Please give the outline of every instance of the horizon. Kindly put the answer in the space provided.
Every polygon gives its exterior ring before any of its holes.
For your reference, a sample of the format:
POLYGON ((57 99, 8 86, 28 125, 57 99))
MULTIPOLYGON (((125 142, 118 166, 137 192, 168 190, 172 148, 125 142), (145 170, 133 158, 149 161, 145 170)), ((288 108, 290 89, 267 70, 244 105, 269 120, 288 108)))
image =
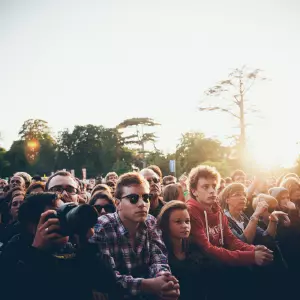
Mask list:
POLYGON ((138 0, 101 2, 72 1, 72 6, 66 1, 11 1, 5 0, 0 3, 1 24, 0 29, 0 97, 3 109, 3 115, 0 121, 1 144, 8 150, 25 120, 39 118, 47 121, 55 133, 66 128, 73 129, 74 125, 93 124, 111 128, 129 117, 149 117, 162 124, 156 131, 159 139, 155 145, 165 153, 174 151, 182 133, 193 131, 204 133, 206 137, 216 138, 223 143, 227 142, 226 137, 237 133, 233 119, 223 114, 198 112, 197 108, 204 91, 219 81, 226 78, 231 69, 246 65, 250 68, 261 68, 269 81, 255 84, 248 98, 261 110, 262 119, 252 116, 248 120, 252 125, 247 131, 249 148, 257 163, 266 168, 278 163, 290 167, 297 158, 299 151, 300 133, 293 130, 297 114, 294 91, 299 84, 298 73, 300 42, 297 38, 300 34, 300 3, 293 0, 282 2, 267 0, 241 3, 237 0, 207 2, 192 0, 180 1, 172 0, 144 2, 138 0))

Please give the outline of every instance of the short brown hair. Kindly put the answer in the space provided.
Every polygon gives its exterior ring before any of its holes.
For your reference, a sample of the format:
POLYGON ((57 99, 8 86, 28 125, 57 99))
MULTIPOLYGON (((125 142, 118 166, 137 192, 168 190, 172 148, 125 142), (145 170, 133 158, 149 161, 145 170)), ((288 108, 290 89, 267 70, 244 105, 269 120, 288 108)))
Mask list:
POLYGON ((178 200, 179 192, 179 187, 182 188, 180 185, 176 184, 171 184, 169 185, 168 185, 164 188, 163 197, 164 202, 170 202, 172 200, 178 200))
POLYGON ((175 176, 170 175, 166 175, 168 176, 163 177, 162 182, 163 186, 164 184, 165 186, 167 181, 171 181, 174 180, 175 184, 177 180, 175 176))
POLYGON ((238 176, 242 176, 246 177, 246 175, 244 171, 240 170, 236 170, 232 173, 231 177, 233 181, 234 179, 234 177, 238 176))
MULTIPOLYGON (((61 170, 63 171, 58 171, 54 174, 49 177, 45 186, 45 190, 48 191, 49 189, 49 184, 52 178, 54 178, 56 176, 68 176, 73 178, 72 174, 66 171, 61 170)), ((74 181, 78 184, 76 180, 74 181)))
POLYGON ((89 202, 89 205, 95 205, 96 201, 99 199, 105 199, 111 204, 115 206, 115 202, 112 196, 109 192, 103 191, 99 191, 95 193, 91 198, 89 202))
POLYGON ((245 191, 246 187, 243 184, 239 183, 232 183, 223 189, 223 191, 218 195, 220 205, 222 208, 223 209, 227 209, 228 206, 227 205, 226 201, 230 196, 239 191, 245 191))
POLYGON ((232 178, 230 177, 226 177, 225 179, 225 183, 228 184, 232 183, 232 178))
POLYGON ((143 185, 143 184, 149 187, 149 184, 143 176, 138 173, 134 172, 130 172, 122 175, 119 178, 116 185, 115 196, 116 199, 121 199, 123 192, 123 187, 125 187, 133 185, 143 185))
POLYGON ((189 192, 191 197, 194 198, 194 196, 192 190, 197 188, 197 185, 200 178, 206 178, 204 179, 212 178, 216 180, 217 180, 217 185, 219 185, 220 179, 220 175, 216 168, 205 165, 199 165, 191 170, 189 174, 188 180, 189 184, 189 192))
POLYGON ((111 193, 111 189, 108 185, 104 184, 98 184, 95 186, 94 187, 91 193, 91 196, 93 196, 96 192, 101 191, 105 191, 109 193, 111 193))
POLYGON ((38 188, 42 188, 43 191, 45 191, 45 183, 43 182, 35 182, 31 184, 28 188, 26 192, 27 196, 28 195, 34 190, 38 188))

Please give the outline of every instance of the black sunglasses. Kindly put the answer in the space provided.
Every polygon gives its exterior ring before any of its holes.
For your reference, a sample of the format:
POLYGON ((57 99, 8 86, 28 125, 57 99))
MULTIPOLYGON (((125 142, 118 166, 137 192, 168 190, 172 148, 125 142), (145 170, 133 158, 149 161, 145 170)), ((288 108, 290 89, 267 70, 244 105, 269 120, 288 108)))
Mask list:
POLYGON ((114 213, 116 210, 114 205, 110 204, 105 204, 107 205, 94 205, 94 206, 98 212, 100 214, 102 210, 103 209, 104 209, 106 213, 114 213))
POLYGON ((121 198, 121 199, 125 198, 129 199, 130 203, 132 204, 136 204, 139 200, 140 197, 142 197, 142 198, 145 203, 149 203, 151 201, 152 195, 153 194, 144 194, 140 196, 141 195, 135 194, 131 194, 127 195, 121 198))

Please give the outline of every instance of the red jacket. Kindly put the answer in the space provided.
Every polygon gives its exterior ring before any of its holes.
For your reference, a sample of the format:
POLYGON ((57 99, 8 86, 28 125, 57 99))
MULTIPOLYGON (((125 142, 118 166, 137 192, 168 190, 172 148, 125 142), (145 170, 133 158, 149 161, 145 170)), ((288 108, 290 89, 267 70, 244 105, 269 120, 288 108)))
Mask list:
POLYGON ((191 220, 191 235, 194 242, 198 245, 208 254, 226 264, 236 266, 248 266, 255 263, 255 246, 244 243, 234 236, 229 228, 227 218, 221 210, 221 209, 217 204, 213 207, 211 212, 205 211, 200 203, 193 199, 189 199, 187 203, 188 208, 191 220))

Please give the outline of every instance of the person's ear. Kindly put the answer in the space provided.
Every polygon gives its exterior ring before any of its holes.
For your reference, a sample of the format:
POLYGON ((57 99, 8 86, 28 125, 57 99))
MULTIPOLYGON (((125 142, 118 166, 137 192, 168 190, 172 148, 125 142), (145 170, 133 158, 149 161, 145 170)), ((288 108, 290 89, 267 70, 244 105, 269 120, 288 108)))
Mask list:
POLYGON ((121 202, 119 199, 115 199, 116 208, 119 212, 120 211, 122 207, 121 202))
POLYGON ((198 193, 196 189, 191 189, 192 195, 195 197, 199 196, 198 195, 198 193))

